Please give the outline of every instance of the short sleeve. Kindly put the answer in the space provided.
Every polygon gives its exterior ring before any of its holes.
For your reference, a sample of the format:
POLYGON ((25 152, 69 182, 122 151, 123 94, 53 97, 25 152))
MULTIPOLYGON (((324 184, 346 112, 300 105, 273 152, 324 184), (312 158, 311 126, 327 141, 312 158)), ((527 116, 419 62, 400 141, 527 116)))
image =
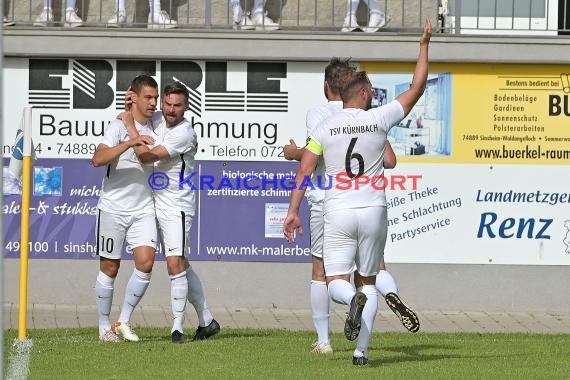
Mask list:
POLYGON ((387 132, 394 126, 399 124, 403 119, 405 117, 403 108, 399 101, 393 100, 387 104, 370 110, 379 124, 387 132))
POLYGON ((108 129, 106 129, 103 137, 101 143, 110 147, 114 147, 120 144, 123 140, 126 134, 126 130, 121 120, 114 120, 109 123, 108 129))
POLYGON ((318 110, 318 108, 314 108, 310 110, 309 110, 306 115, 306 134, 307 138, 309 137, 319 123, 323 120, 323 116, 322 115, 318 110))
POLYGON ((197 145, 197 137, 195 132, 188 122, 185 122, 173 128, 166 135, 164 139, 160 144, 166 149, 170 157, 174 157, 187 152, 197 145))

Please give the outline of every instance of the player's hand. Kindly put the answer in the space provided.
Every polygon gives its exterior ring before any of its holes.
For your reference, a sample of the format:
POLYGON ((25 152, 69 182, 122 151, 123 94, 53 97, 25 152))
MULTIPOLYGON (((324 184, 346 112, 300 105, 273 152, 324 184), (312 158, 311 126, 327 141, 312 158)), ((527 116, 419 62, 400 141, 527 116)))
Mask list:
POLYGON ((295 154, 298 148, 294 140, 290 138, 290 144, 285 145, 284 148, 284 157, 288 160, 295 160, 295 154))
POLYGON ((291 243, 295 241, 295 233, 297 230, 301 236, 303 234, 303 230, 301 220, 298 214, 289 213, 286 218, 284 222, 283 231, 284 229, 284 235, 287 241, 291 243))
POLYGON ((153 145, 155 140, 150 136, 146 135, 141 135, 136 138, 137 139, 132 139, 128 140, 129 147, 133 147, 145 145, 153 145))
POLYGON ((134 118, 131 112, 129 111, 123 111, 125 112, 121 112, 117 117, 117 119, 121 120, 127 128, 128 127, 133 127, 134 129, 134 118))
POLYGON ((130 86, 127 90, 125 97, 125 110, 129 112, 132 107, 132 98, 135 93, 131 90, 130 86))
POLYGON ((426 18, 423 29, 423 34, 420 41, 420 45, 424 45, 429 44, 430 39, 432 34, 432 25, 430 20, 426 18))

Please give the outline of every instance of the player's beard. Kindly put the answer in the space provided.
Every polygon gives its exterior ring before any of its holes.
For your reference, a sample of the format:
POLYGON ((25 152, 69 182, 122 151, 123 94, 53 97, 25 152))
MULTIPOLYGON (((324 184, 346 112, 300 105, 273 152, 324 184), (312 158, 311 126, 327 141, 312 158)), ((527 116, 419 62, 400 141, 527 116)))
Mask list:
POLYGON ((183 116, 179 118, 178 119, 177 115, 165 115, 165 118, 168 126, 171 127, 178 125, 182 120, 183 118, 183 116))

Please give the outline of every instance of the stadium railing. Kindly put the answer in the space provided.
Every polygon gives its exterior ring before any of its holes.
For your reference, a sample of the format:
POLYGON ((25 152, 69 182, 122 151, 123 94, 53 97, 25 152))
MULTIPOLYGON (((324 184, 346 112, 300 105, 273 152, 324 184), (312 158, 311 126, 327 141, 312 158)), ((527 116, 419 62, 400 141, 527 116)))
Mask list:
MULTIPOLYGON (((559 35, 568 33, 570 21, 569 0, 387 0, 379 0, 390 19, 382 32, 414 32, 421 28, 425 18, 429 18, 437 24, 441 32, 454 34, 511 35, 559 35)), ((279 22, 282 30, 294 32, 299 31, 340 32, 347 9, 347 0, 267 0, 266 8, 269 17, 279 22)), ((232 17, 228 0, 162 0, 162 8, 168 12, 172 19, 178 20, 178 29, 216 30, 232 28, 232 17)), ((105 28, 107 21, 114 13, 116 0, 77 0, 76 5, 78 15, 84 20, 84 27, 95 28, 105 28)), ((4 18, 15 23, 15 27, 31 27, 43 8, 42 0, 4 0, 4 18)), ((128 22, 123 29, 136 28, 146 28, 148 9, 148 0, 126 0, 128 22)), ((55 18, 50 27, 63 27, 66 0, 51 0, 55 18)), ((360 24, 366 24, 368 17, 367 6, 361 1, 357 15, 360 24)), ((251 9, 253 0, 242 0, 245 9, 251 9)))

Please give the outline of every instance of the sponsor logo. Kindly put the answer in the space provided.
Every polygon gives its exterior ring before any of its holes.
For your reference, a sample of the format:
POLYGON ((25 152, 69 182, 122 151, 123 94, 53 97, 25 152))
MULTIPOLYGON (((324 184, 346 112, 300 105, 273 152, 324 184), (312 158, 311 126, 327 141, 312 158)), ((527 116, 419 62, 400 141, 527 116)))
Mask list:
POLYGON ((29 83, 28 102, 34 107, 53 109, 108 109, 114 106, 116 110, 124 109, 124 96, 133 78, 142 73, 147 73, 155 78, 161 88, 167 83, 176 80, 184 84, 190 92, 189 111, 198 117, 205 111, 234 112, 288 112, 288 92, 282 90, 282 81, 287 81, 287 62, 220 62, 198 61, 147 61, 52 59, 29 59, 29 83))

